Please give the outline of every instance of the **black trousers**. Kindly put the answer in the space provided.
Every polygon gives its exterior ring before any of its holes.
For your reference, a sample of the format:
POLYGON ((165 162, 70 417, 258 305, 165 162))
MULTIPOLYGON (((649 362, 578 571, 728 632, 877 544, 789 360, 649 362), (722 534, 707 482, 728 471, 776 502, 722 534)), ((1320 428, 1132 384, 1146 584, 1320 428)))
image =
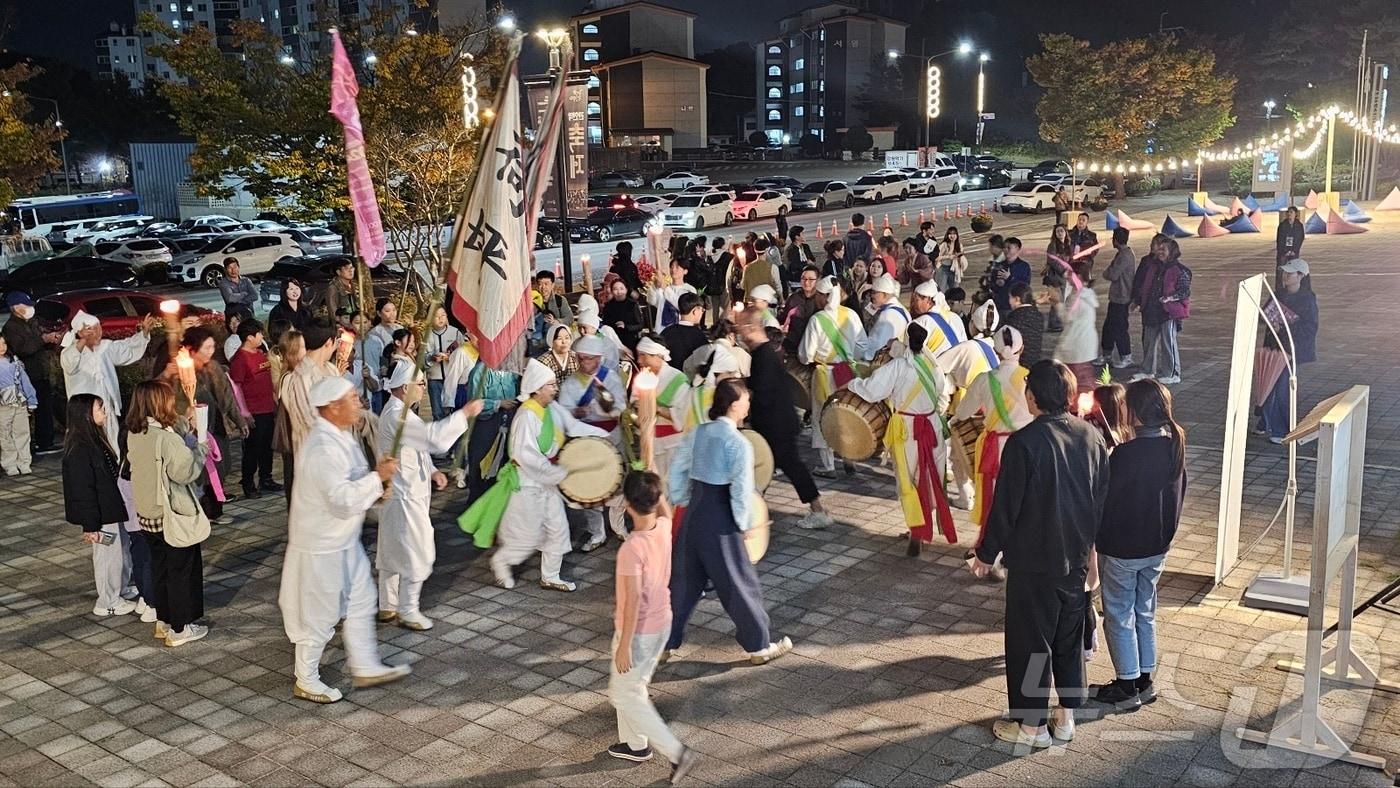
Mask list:
POLYGON ((773 435, 760 433, 770 445, 774 458, 775 467, 781 471, 794 487, 802 503, 809 504, 818 498, 820 494, 810 470, 802 459, 797 446, 797 434, 773 435))
POLYGON ((723 608, 736 626, 736 639, 748 653, 758 652, 769 645, 769 618, 765 610, 761 584, 744 546, 744 536, 735 523, 730 506, 728 485, 712 485, 691 480, 692 490, 691 499, 673 552, 670 584, 672 615, 672 629, 666 647, 670 651, 682 645, 686 625, 708 584, 712 584, 723 608))
POLYGON ((1101 342, 1101 353, 1106 357, 1116 349, 1120 357, 1125 357, 1131 354, 1131 345, 1129 325, 1129 305, 1109 302, 1102 329, 1101 342))
POLYGON ((1053 577, 1038 573, 1009 570, 1006 587, 1005 643, 1007 690, 1011 717, 1029 726, 1044 726, 1049 710, 1052 685, 1062 707, 1073 709, 1081 706, 1086 695, 1083 646, 1086 598, 1084 587, 1086 568, 1082 567, 1063 577, 1053 577))
POLYGON ((142 532, 150 552, 152 580, 154 588, 154 603, 160 620, 176 631, 204 616, 204 606, 202 584, 202 558, 201 545, 178 548, 169 546, 161 533, 142 532))
POLYGON ((284 496, 289 506, 290 505, 294 475, 294 454, 290 452, 282 452, 283 468, 283 477, 282 481, 284 488, 284 496))
POLYGON ((37 405, 34 415, 34 426, 32 441, 34 447, 41 450, 53 448, 55 435, 53 412, 53 401, 54 395, 52 384, 46 379, 31 379, 36 395, 37 405))
POLYGON ((499 410, 489 418, 478 418, 469 435, 465 449, 465 466, 468 491, 466 505, 469 506, 490 488, 495 481, 494 477, 482 477, 481 464, 488 454, 500 431, 509 425, 507 412, 499 410))
POLYGON ((256 489, 255 480, 265 483, 273 480, 272 470, 273 458, 272 441, 275 424, 275 413, 253 414, 254 421, 248 435, 243 441, 242 470, 242 485, 245 491, 256 489))

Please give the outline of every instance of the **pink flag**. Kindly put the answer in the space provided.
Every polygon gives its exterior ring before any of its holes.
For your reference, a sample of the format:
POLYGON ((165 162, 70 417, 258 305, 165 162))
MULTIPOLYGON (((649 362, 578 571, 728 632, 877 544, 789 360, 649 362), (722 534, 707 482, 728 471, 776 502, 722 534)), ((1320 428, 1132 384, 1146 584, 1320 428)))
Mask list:
POLYGON ((363 132, 356 102, 358 86, 354 71, 337 31, 331 30, 333 53, 330 112, 343 124, 349 193, 355 221, 357 252, 369 267, 376 267, 386 255, 386 243, 376 198, 366 158, 363 132))

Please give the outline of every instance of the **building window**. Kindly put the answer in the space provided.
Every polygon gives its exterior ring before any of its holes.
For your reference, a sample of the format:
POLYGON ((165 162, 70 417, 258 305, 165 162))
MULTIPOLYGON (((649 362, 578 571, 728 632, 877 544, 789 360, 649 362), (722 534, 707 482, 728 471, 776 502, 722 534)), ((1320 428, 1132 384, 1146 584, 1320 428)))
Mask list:
POLYGON ((769 144, 775 146, 782 145, 782 131, 777 129, 771 129, 766 132, 769 139, 769 144))
POLYGON ((169 7, 170 13, 178 13, 178 3, 170 3, 169 7))
POLYGON ((824 28, 819 31, 819 40, 821 41, 825 41, 826 37, 824 28))
POLYGON ((800 82, 792 85, 790 91, 792 93, 799 93, 804 92, 805 88, 805 84, 800 82))
POLYGON ((768 68, 768 76, 773 77, 780 77, 782 73, 781 68, 775 65, 768 68))
POLYGON ((770 121, 779 121, 781 118, 781 114, 779 110, 774 109, 769 111, 766 118, 770 121))
POLYGON ((772 99, 776 99, 781 98, 781 93, 780 89, 776 87, 773 87, 768 90, 768 98, 772 99))
POLYGON ((583 26, 580 32, 584 35, 597 35, 600 33, 597 25, 591 23, 583 26))
POLYGON ((593 48, 584 49, 583 60, 589 62, 595 62, 599 61, 600 57, 598 50, 593 48))
POLYGON ((805 115, 805 108, 799 105, 795 108, 794 112, 794 116, 801 117, 805 115))
POLYGON ((171 21, 172 28, 179 30, 180 26, 180 20, 176 19, 171 21))
POLYGON ((601 145, 603 141, 602 129, 601 126, 595 125, 590 125, 588 128, 588 140, 590 145, 601 145))
POLYGON ((799 71, 804 69, 805 63, 805 58, 798 58, 793 65, 793 69, 799 71))
POLYGON ((599 89, 601 85, 601 82, 598 76, 594 75, 589 77, 587 85, 588 89, 599 89))
POLYGON ((772 45, 768 47, 767 53, 770 55, 780 55, 782 51, 780 47, 776 45, 772 45))
POLYGON ((589 117, 600 117, 601 113, 601 105, 597 102, 588 102, 587 107, 587 113, 589 117))

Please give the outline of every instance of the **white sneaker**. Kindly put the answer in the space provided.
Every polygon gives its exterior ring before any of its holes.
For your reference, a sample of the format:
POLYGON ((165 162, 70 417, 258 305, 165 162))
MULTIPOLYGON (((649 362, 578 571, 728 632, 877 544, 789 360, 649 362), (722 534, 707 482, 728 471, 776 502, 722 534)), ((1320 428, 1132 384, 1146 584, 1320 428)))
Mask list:
POLYGON ((1173 385, 1181 383, 1181 378, 1178 376, 1172 375, 1174 376, 1166 376, 1158 378, 1158 382, 1164 385, 1173 385))
POLYGON ((154 623, 157 619, 158 615, 155 608, 146 603, 144 599, 138 599, 137 607, 135 611, 140 617, 140 620, 144 623, 154 623))
POLYGON ((1118 369, 1126 368, 1135 365, 1135 362, 1131 354, 1130 354, 1110 363, 1112 367, 1118 369))
POLYGON ((163 621, 155 620, 154 637, 157 640, 165 640, 169 633, 169 628, 163 621))
POLYGON ((751 663, 755 665, 763 665, 777 659, 791 651, 793 647, 790 637, 784 636, 780 641, 772 642, 765 648, 757 652, 750 652, 748 655, 751 663))
POLYGON ((1131 377, 1130 382, 1135 382, 1141 380, 1147 379, 1151 379, 1155 376, 1145 372, 1141 372, 1136 374, 1131 377))
POLYGON ((591 538, 581 546, 580 550, 585 553, 589 553, 603 546, 606 540, 606 536, 596 536, 591 538))
POLYGON ((1056 716, 1052 713, 1048 721, 1048 733, 1054 739, 1064 741, 1072 741, 1074 737, 1075 724, 1072 710, 1066 709, 1059 709, 1065 712, 1065 718, 1062 723, 1057 721, 1056 716))
POLYGON ((1095 366, 1104 366, 1107 361, 1104 356, 1101 355, 1094 358, 1090 363, 1095 366))
POLYGON ((396 622, 400 627, 414 631, 426 631, 433 628, 434 622, 418 611, 410 613, 400 613, 397 617, 396 622))
POLYGON ((338 702, 343 698, 343 694, 337 689, 329 686, 318 680, 306 684, 299 680, 294 685, 293 693, 294 697, 321 704, 328 704, 338 702))
POLYGON ((824 512, 809 512, 797 521, 796 525, 800 528, 810 530, 821 529, 833 525, 834 522, 830 516, 824 512))
POLYGON ((1019 720, 999 719, 992 724, 992 731, 996 738, 1010 743, 1017 747, 1025 747, 1039 749, 1050 747, 1053 742, 1050 732, 1039 732, 1033 735, 1025 733, 1019 720))
POLYGON ((204 638, 208 633, 208 627, 192 623, 187 625, 180 631, 168 631, 165 641, 166 647, 175 647, 204 638))
POLYGON ((352 675, 352 685, 357 688, 367 688, 395 681, 407 676, 412 672, 411 665, 384 665, 379 668, 369 671, 352 675))
POLYGON ((104 608, 100 606, 95 606, 92 612, 95 616, 102 617, 131 614, 137 610, 137 603, 133 601, 119 598, 112 608, 104 608))

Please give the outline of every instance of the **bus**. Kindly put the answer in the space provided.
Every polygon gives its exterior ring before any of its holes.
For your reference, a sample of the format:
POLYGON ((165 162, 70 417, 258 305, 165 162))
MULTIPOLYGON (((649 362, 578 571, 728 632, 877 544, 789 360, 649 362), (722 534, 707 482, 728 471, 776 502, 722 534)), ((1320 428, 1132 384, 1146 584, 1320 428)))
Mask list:
POLYGON ((4 234, 46 238, 53 232, 72 229, 85 222, 91 224, 103 218, 140 213, 141 205, 139 197, 130 191, 120 190, 70 195, 13 199, 0 219, 4 234))

